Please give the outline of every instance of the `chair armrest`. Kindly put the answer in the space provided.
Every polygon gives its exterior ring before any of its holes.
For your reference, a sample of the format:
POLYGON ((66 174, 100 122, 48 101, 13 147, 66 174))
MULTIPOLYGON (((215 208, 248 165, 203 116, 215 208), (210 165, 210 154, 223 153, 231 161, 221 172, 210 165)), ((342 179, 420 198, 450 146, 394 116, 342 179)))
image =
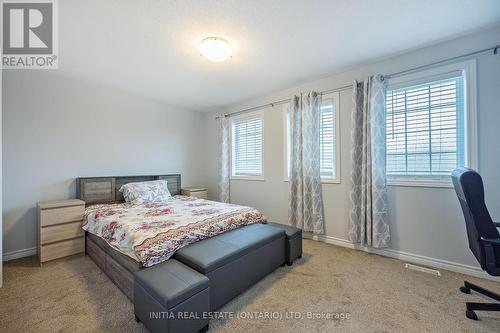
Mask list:
POLYGON ((485 238, 481 237, 482 242, 486 243, 483 245, 487 246, 491 246, 493 245, 500 246, 500 238, 485 238))
POLYGON ((500 247, 500 238, 485 238, 481 237, 481 242, 483 243, 485 252, 486 269, 488 273, 496 275, 500 274, 500 268, 496 266, 495 253, 494 248, 496 247, 500 247))
POLYGON ((493 222, 496 228, 500 228, 500 223, 498 222, 493 222))

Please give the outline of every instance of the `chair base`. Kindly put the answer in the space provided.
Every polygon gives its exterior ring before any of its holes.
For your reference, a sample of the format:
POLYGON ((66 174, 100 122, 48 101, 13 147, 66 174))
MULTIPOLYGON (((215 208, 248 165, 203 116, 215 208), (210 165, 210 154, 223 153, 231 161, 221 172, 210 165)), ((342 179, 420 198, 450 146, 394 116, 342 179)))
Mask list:
POLYGON ((466 317, 473 320, 478 320, 478 316, 477 315, 474 311, 470 310, 466 310, 465 313, 466 317))
POLYGON ((491 291, 471 283, 467 281, 464 281, 464 286, 460 287, 460 291, 466 294, 470 294, 472 290, 491 298, 499 302, 491 303, 486 303, 466 302, 466 309, 465 314, 467 318, 474 320, 478 320, 478 317, 475 311, 500 311, 500 298, 500 294, 491 291))

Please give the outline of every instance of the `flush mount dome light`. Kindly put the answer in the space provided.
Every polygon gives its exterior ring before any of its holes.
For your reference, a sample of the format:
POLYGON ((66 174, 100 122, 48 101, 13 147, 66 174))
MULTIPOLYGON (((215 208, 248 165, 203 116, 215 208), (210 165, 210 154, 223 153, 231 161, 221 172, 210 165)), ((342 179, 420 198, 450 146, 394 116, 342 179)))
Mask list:
POLYGON ((215 62, 221 62, 227 60, 232 54, 232 46, 228 41, 218 37, 209 37, 201 41, 200 46, 200 51, 203 56, 209 60, 215 62))

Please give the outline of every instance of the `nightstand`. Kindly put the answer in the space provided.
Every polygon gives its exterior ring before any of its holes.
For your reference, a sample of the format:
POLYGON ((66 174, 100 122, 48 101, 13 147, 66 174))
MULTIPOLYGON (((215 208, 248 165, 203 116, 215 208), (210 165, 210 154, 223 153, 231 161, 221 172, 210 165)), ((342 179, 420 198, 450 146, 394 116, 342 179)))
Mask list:
POLYGON ((181 189, 181 194, 187 196, 191 196, 200 198, 205 199, 207 199, 207 188, 195 187, 189 187, 181 189))
POLYGON ((82 224, 85 208, 85 202, 77 199, 69 199, 67 200, 47 201, 38 203, 38 254, 40 265, 44 262, 71 255, 85 252, 85 247, 84 231, 82 228, 82 224))

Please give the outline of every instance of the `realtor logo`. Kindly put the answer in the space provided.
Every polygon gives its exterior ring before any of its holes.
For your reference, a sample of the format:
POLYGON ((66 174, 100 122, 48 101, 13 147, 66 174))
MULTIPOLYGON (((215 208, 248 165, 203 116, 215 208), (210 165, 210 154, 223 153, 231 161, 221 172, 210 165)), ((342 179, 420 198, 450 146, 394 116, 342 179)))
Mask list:
POLYGON ((4 0, 2 4, 2 49, 2 68, 8 68, 31 69, 57 69, 57 32, 55 4, 55 0, 35 1, 23 2, 25 1, 4 0))

